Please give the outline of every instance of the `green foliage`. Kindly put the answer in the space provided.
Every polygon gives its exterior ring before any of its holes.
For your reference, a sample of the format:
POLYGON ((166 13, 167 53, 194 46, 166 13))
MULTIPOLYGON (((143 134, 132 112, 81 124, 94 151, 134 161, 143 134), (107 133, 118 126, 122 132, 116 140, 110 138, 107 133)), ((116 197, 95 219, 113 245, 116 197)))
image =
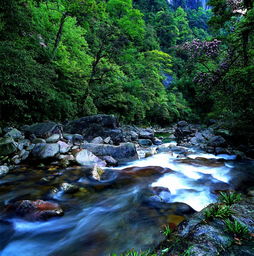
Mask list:
POLYGON ((180 256, 191 256, 193 254, 192 251, 193 246, 191 246, 186 250, 185 250, 183 254, 180 256))
POLYGON ((233 212, 230 208, 230 206, 224 205, 220 205, 218 204, 211 206, 210 208, 205 210, 204 215, 205 213, 205 218, 207 221, 212 219, 215 218, 219 218, 224 219, 230 217, 233 212))
MULTIPOLYGON (((155 256, 157 255, 152 253, 148 250, 149 251, 141 251, 131 250, 127 252, 120 255, 119 256, 155 256)), ((117 256, 119 255, 115 254, 110 255, 113 256, 117 256)))
POLYGON ((226 227, 226 231, 230 233, 239 238, 248 238, 249 235, 249 231, 247 227, 236 220, 232 221, 228 219, 229 220, 225 220, 226 227))
POLYGON ((222 203, 224 203, 229 206, 240 201, 241 201, 242 197, 241 199, 241 194, 239 194, 235 192, 231 192, 227 193, 225 192, 220 192, 219 201, 222 203))
POLYGON ((168 235, 169 237, 172 232, 171 228, 167 225, 166 225, 163 230, 162 232, 164 236, 168 237, 168 235))

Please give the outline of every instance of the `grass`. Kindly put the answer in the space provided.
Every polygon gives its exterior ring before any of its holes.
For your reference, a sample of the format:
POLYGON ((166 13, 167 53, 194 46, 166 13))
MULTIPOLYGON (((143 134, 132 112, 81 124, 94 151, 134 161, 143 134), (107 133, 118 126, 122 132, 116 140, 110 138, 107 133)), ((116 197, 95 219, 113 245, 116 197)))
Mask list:
POLYGON ((209 208, 210 209, 205 210, 204 215, 205 213, 205 220, 210 220, 214 218, 219 218, 224 219, 230 217, 233 212, 230 208, 230 206, 226 205, 215 205, 209 208))
POLYGON ((164 227, 164 230, 162 232, 164 236, 168 237, 172 232, 171 228, 167 225, 164 227))
POLYGON ((220 202, 230 206, 231 205, 238 202, 242 200, 241 194, 240 194, 233 192, 230 193, 220 192, 220 195, 218 199, 220 202))
POLYGON ((236 220, 232 221, 228 219, 229 220, 225 220, 226 230, 228 232, 232 234, 238 238, 247 238, 250 234, 248 229, 247 226, 246 226, 242 224, 238 221, 236 220))
POLYGON ((155 254, 150 254, 152 253, 148 250, 149 251, 137 251, 133 249, 134 250, 131 250, 122 254, 118 255, 116 254, 112 254, 109 256, 158 256, 155 254))
POLYGON ((194 246, 190 246, 187 250, 185 250, 183 254, 180 256, 191 256, 192 254, 191 250, 193 247, 194 246))

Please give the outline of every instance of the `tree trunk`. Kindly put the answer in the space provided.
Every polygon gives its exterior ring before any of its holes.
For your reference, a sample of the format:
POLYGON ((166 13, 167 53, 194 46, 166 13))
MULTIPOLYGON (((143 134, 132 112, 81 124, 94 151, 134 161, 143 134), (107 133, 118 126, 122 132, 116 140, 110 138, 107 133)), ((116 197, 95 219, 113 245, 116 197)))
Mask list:
POLYGON ((52 60, 54 59, 58 48, 59 44, 61 40, 64 24, 67 16, 67 13, 63 13, 62 17, 61 18, 59 28, 56 36, 53 50, 52 55, 52 60))

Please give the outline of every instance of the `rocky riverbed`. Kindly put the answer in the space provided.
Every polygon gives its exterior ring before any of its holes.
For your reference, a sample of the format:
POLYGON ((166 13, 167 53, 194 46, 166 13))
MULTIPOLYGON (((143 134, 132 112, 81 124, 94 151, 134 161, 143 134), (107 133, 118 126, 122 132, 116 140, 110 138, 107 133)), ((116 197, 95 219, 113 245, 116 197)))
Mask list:
MULTIPOLYGON (((211 235, 216 228, 215 237, 219 231, 224 236, 224 230, 222 225, 213 226, 202 222, 204 213, 202 209, 211 203, 215 203, 219 192, 237 191, 245 195, 246 200, 234 209, 237 216, 247 216, 242 220, 253 233, 252 200, 254 193, 254 162, 250 159, 251 151, 243 152, 232 148, 227 139, 217 133, 218 128, 195 126, 182 121, 170 128, 164 129, 140 128, 133 126, 120 126, 115 117, 104 115, 96 115, 61 124, 50 122, 45 122, 17 128, 7 127, 2 129, 0 143, 1 166, 0 171, 0 201, 1 207, 0 218, 0 229, 5 235, 0 240, 0 256, 33 255, 43 256, 62 255, 96 255, 108 255, 114 252, 119 254, 131 248, 146 250, 144 249, 157 247, 165 238, 160 231, 168 224, 173 231, 181 222, 182 224, 173 236, 189 241, 172 249, 171 255, 177 255, 188 249, 192 240, 197 247, 193 252, 202 252, 203 243, 207 238, 201 234, 211 235), (196 227, 202 229, 203 233, 196 231, 196 227), (201 135, 203 140, 197 140, 201 135)), ((208 246, 213 246, 212 255, 222 251, 216 249, 221 244, 211 242, 208 246)), ((176 240, 170 240, 164 245, 169 249, 176 240)), ((242 247, 237 251, 234 245, 232 251, 240 252, 242 247)), ((158 254, 163 253, 159 249, 158 254)))

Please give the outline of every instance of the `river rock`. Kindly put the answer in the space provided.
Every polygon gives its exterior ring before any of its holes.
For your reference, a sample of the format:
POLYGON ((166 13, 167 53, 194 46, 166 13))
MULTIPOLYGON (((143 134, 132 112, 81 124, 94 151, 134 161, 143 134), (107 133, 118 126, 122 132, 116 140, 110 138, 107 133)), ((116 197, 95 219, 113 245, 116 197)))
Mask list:
MULTIPOLYGON (((98 136, 99 137, 95 137, 90 143, 95 144, 103 144, 104 141, 102 137, 98 136)), ((106 138, 111 138, 109 137, 108 137, 106 138)))
POLYGON ((209 159, 201 157, 197 157, 194 159, 192 158, 178 159, 175 161, 190 165, 199 166, 215 167, 219 167, 224 166, 224 160, 222 159, 209 159))
POLYGON ((106 144, 110 144, 111 140, 111 137, 106 137, 103 142, 106 144))
POLYGON ((60 153, 65 154, 66 153, 71 149, 72 145, 70 144, 68 144, 62 141, 58 141, 57 144, 59 144, 60 148, 60 153))
POLYGON ((101 180, 101 176, 103 175, 105 171, 102 169, 96 166, 94 166, 92 170, 92 171, 91 175, 92 173, 92 178, 99 181, 101 180))
POLYGON ((91 152, 85 149, 82 150, 76 154, 75 158, 77 163, 81 165, 88 166, 97 166, 104 167, 106 166, 106 162, 102 160, 96 156, 91 152))
POLYGON ((88 128, 95 124, 101 127, 107 128, 114 129, 118 127, 118 123, 117 118, 111 115, 106 115, 100 114, 102 115, 96 115, 84 117, 81 118, 73 121, 71 121, 64 126, 64 131, 68 133, 74 134, 75 133, 84 134, 88 128))
POLYGON ((8 137, 4 138, 1 138, 0 141, 0 156, 7 156, 12 154, 17 151, 17 144, 12 138, 8 137))
POLYGON ((54 122, 43 122, 41 123, 37 123, 30 126, 23 126, 22 129, 25 133, 27 137, 28 136, 31 134, 33 134, 40 138, 47 138, 53 135, 54 134, 61 134, 62 132, 62 127, 61 125, 54 122))
POLYGON ((47 201, 39 200, 34 201, 28 200, 21 200, 23 201, 18 201, 10 205, 8 205, 7 210, 12 212, 16 215, 26 219, 27 220, 31 221, 46 220, 52 217, 58 217, 63 215, 63 211, 59 205, 58 204, 47 201))
POLYGON ((10 137, 14 139, 15 140, 21 139, 24 138, 21 132, 18 130, 14 128, 12 129, 5 134, 4 137, 10 137))
POLYGON ((188 123, 185 121, 179 121, 177 124, 178 127, 184 127, 188 126, 188 123))
POLYGON ((139 139, 138 142, 141 146, 151 146, 153 144, 151 140, 149 139, 139 139))
POLYGON ((120 171, 121 173, 129 176, 138 177, 148 177, 156 175, 161 175, 163 174, 173 172, 170 169, 157 166, 148 166, 144 167, 130 167, 123 169, 120 171))
POLYGON ((59 141, 60 139, 60 135, 58 134, 54 134, 52 135, 46 139, 46 142, 49 143, 55 143, 59 141))
POLYGON ((116 161, 113 157, 109 156, 102 156, 101 159, 105 161, 106 161, 108 167, 109 166, 117 166, 118 164, 117 159, 116 161))
POLYGON ((11 160, 13 164, 17 165, 21 163, 21 159, 19 155, 14 155, 16 156, 13 156, 11 160))
POLYGON ((31 144, 30 140, 26 139, 21 139, 23 140, 19 140, 18 143, 18 150, 20 150, 20 151, 24 149, 27 149, 30 145, 31 144))
POLYGON ((226 145, 226 143, 225 139, 221 136, 213 136, 208 142, 208 146, 217 147, 222 147, 226 145))
POLYGON ((148 139, 153 140, 154 136, 154 131, 151 129, 140 129, 139 131, 139 135, 138 133, 140 139, 148 139))
POLYGON ((30 152, 24 149, 19 152, 19 156, 23 162, 25 160, 29 157, 30 152))
POLYGON ((4 166, 0 166, 0 178, 7 174, 9 171, 9 167, 2 165, 4 166))
POLYGON ((40 143, 35 145, 31 153, 34 158, 43 159, 52 158, 56 156, 60 151, 60 145, 56 143, 47 144, 45 143, 40 143))
POLYGON ((65 182, 61 184, 59 188, 59 190, 65 193, 66 194, 71 194, 75 193, 79 191, 79 187, 76 185, 65 182))
MULTIPOLYGON (((148 203, 150 205, 155 205, 163 203, 170 203, 171 199, 171 194, 169 190, 167 188, 163 187, 152 187, 152 188, 148 190, 151 192, 151 195, 145 199, 146 203, 148 203)), ((157 208, 156 206, 155 208, 157 208)))
POLYGON ((36 138, 32 140, 32 142, 33 144, 46 143, 46 140, 41 138, 36 138))
POLYGON ((86 149, 90 151, 97 156, 110 156, 117 160, 118 162, 122 162, 136 160, 138 159, 138 156, 136 148, 134 144, 132 143, 124 143, 118 146, 99 144, 95 144, 87 143, 82 145, 82 148, 86 149))
POLYGON ((162 140, 159 139, 155 137, 153 140, 153 144, 156 145, 162 145, 163 144, 162 140))

